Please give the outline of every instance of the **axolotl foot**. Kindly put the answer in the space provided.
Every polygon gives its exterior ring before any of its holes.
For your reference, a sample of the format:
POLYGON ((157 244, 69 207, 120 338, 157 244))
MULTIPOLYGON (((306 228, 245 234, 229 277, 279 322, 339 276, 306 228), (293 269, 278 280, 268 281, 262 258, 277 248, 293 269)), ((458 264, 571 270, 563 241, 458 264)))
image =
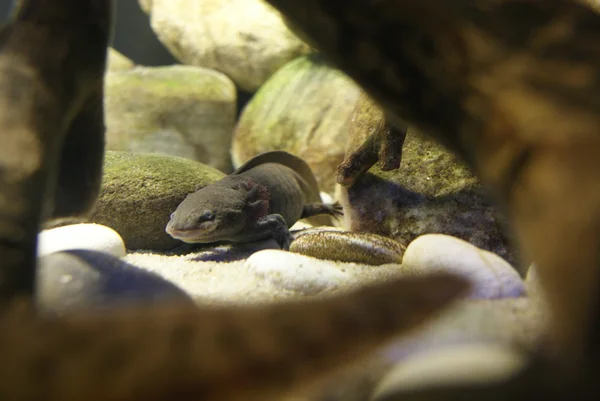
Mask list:
POLYGON ((282 216, 278 214, 270 214, 260 219, 256 224, 262 228, 267 229, 275 240, 282 250, 289 250, 290 245, 294 238, 293 237, 286 222, 282 216))
POLYGON ((314 216, 321 215, 329 215, 335 217, 339 217, 343 216, 343 208, 341 204, 337 201, 332 204, 327 204, 318 202, 314 203, 306 204, 303 209, 301 217, 302 219, 307 218, 314 216))

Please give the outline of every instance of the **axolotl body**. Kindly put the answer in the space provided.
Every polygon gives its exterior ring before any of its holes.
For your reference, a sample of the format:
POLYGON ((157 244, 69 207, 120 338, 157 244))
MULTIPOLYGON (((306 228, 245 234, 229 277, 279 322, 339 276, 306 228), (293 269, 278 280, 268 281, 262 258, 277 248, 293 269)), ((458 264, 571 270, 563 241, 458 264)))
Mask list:
POLYGON ((288 228, 300 219, 310 218, 323 225, 331 221, 329 216, 343 215, 340 203, 326 204, 321 201, 318 185, 311 168, 301 159, 284 151, 272 151, 260 154, 245 163, 228 176, 195 192, 188 195, 171 216, 166 228, 167 233, 173 237, 188 243, 237 242, 249 242, 273 237, 282 249, 288 249, 293 238, 288 228))

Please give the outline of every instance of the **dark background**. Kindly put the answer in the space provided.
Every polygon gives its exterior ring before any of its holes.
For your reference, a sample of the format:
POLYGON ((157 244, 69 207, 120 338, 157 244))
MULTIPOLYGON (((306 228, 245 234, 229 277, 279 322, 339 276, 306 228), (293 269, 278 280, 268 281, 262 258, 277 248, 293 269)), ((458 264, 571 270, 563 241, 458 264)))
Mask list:
MULTIPOLYGON (((116 0, 115 22, 112 47, 131 59, 136 64, 147 66, 158 66, 178 64, 178 62, 157 38, 151 28, 149 18, 141 9, 137 0, 116 0)), ((0 0, 0 22, 7 21, 14 0, 0 0)), ((253 95, 238 89, 237 97, 238 115, 253 95)))
MULTIPOLYGON (((169 52, 158 40, 151 29, 148 16, 142 11, 137 0, 119 0, 114 2, 116 3, 116 17, 113 47, 131 59, 137 64, 149 66, 169 65, 177 63, 176 59, 172 56, 169 52)), ((0 0, 0 15, 1 21, 6 21, 12 8, 13 0, 0 0)))

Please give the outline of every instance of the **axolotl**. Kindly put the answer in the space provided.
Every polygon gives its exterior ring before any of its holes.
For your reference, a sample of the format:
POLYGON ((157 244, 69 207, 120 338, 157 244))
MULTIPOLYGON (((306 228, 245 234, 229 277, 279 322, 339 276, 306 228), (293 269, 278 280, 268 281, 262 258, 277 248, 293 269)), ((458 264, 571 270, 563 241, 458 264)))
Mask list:
POLYGON ((318 185, 313 172, 305 161, 285 151, 270 151, 258 155, 246 162, 229 175, 188 195, 172 214, 166 228, 166 232, 173 237, 187 243, 238 242, 249 242, 272 237, 282 249, 288 249, 293 237, 289 229, 297 220, 307 218, 319 219, 322 225, 330 221, 330 216, 339 216, 343 214, 340 203, 326 204, 321 201, 318 185))

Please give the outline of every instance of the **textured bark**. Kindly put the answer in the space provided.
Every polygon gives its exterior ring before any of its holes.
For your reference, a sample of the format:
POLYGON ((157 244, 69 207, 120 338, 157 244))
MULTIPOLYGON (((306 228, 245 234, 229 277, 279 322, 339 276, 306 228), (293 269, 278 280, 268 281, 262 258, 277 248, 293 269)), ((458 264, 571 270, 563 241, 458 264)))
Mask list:
POLYGON ((571 0, 540 1, 520 0, 462 0, 448 1, 426 0, 267 0, 286 16, 292 26, 360 84, 385 110, 390 121, 404 121, 420 128, 460 154, 493 193, 496 201, 509 217, 526 256, 535 261, 554 316, 550 336, 562 361, 574 375, 586 360, 598 359, 598 288, 600 264, 600 120, 600 16, 587 6, 571 0))
POLYGON ((96 200, 100 184, 104 148, 103 81, 112 9, 110 0, 22 0, 13 20, 0 34, 0 300, 5 308, 0 311, 0 399, 7 401, 28 400, 71 401, 207 399, 216 400, 265 400, 307 382, 370 352, 382 342, 419 324, 466 290, 465 280, 447 275, 394 281, 329 299, 282 304, 199 309, 189 303, 83 312, 60 317, 41 317, 32 309, 37 235, 41 220, 89 213, 96 200))
POLYGON ((293 389, 304 389, 331 372, 373 352, 384 342, 415 327, 465 291, 468 287, 465 281, 447 274, 439 274, 427 277, 398 279, 328 298, 260 305, 198 308, 188 303, 167 303, 161 306, 117 308, 102 312, 83 311, 61 318, 37 318, 16 307, 0 319, 0 399, 4 401, 99 401, 170 400, 253 401, 277 400, 293 389))
POLYGON ((31 296, 34 288, 36 241, 40 223, 45 218, 78 215, 89 213, 99 192, 104 148, 103 81, 107 49, 111 28, 111 3, 105 0, 24 0, 19 2, 12 21, 0 33, 0 169, 0 303, 7 304, 16 296, 31 296))

